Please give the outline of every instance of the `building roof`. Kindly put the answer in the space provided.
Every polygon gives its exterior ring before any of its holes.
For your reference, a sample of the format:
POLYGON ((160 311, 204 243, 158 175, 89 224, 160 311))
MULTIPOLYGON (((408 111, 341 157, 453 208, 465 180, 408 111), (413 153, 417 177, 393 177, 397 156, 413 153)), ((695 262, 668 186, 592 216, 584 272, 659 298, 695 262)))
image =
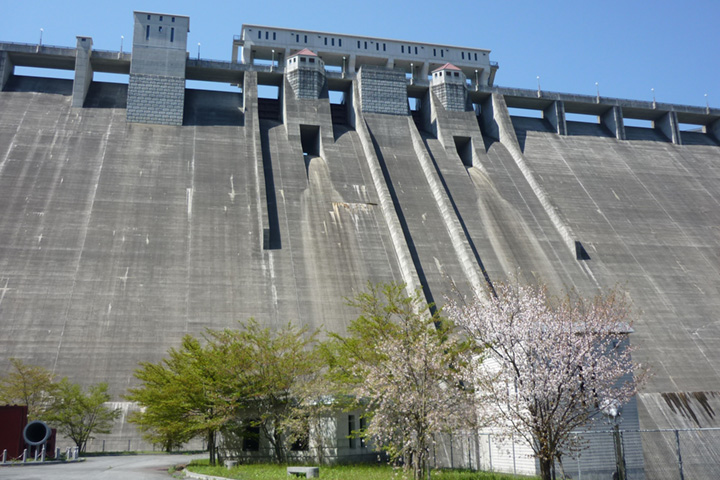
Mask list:
POLYGON ((306 48, 303 49, 295 53, 290 55, 288 58, 298 55, 312 56, 317 57, 317 54, 306 48))
POLYGON ((446 63, 446 64, 432 71, 432 73, 442 70, 448 70, 461 71, 461 69, 450 63, 446 63))

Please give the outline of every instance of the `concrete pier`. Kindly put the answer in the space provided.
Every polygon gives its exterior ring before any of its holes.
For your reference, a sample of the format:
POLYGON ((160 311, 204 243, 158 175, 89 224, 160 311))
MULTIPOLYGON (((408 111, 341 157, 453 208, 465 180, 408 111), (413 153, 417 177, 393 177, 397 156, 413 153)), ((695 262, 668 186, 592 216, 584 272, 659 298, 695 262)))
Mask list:
POLYGON ((600 116, 601 124, 606 128, 619 140, 626 140, 624 122, 622 112, 622 108, 618 106, 612 106, 605 113, 600 116))
POLYGON ((555 132, 561 135, 567 135, 567 127, 565 113, 564 102, 560 100, 552 101, 548 107, 543 110, 543 116, 552 126, 555 132))
POLYGON ((92 66, 90 60, 92 49, 92 37, 77 36, 77 43, 76 54, 75 75, 73 85, 72 102, 72 106, 79 108, 83 107, 87 92, 92 82, 93 76, 92 66))

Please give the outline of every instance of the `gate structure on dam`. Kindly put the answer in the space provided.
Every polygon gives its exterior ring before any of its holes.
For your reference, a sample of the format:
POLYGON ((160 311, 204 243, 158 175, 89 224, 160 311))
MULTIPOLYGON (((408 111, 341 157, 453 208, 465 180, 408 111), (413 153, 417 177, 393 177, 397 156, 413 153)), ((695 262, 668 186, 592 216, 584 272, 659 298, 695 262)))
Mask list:
MULTIPOLYGON (((186 334, 227 327, 251 316, 268 327, 292 322, 342 333, 356 314, 343 300, 373 282, 401 281, 440 306, 455 286, 462 294, 486 295, 491 284, 516 273, 525 281, 546 283, 553 293, 570 287, 587 296, 621 284, 640 313, 632 337, 636 359, 652 367, 654 375, 637 400, 623 410, 623 431, 681 431, 719 426, 714 414, 720 407, 720 320, 720 109, 495 86, 499 67, 484 49, 245 24, 232 42, 231 62, 189 57, 187 49, 189 17, 136 11, 132 53, 96 50, 90 37, 78 37, 75 48, 0 42, 0 365, 13 356, 87 384, 105 381, 126 413, 134 407, 120 401, 139 361, 157 361, 186 334), (73 81, 15 75, 15 66, 74 70, 73 81), (233 93, 186 88, 188 79, 237 85, 233 93), (128 85, 94 81, 95 72, 128 74, 128 85), (276 86, 277 95, 259 95, 259 86, 276 86), (646 121, 647 127, 632 126, 626 119, 646 121)), ((637 435, 626 437, 633 464, 627 470, 648 478, 663 478, 649 460, 678 447, 669 440, 637 435)), ((140 436, 122 417, 108 444, 126 445, 140 436)), ((459 454, 482 465, 482 445, 459 454)), ((578 464, 584 479, 592 473, 578 464)), ((338 446, 348 441, 338 432, 338 446)))

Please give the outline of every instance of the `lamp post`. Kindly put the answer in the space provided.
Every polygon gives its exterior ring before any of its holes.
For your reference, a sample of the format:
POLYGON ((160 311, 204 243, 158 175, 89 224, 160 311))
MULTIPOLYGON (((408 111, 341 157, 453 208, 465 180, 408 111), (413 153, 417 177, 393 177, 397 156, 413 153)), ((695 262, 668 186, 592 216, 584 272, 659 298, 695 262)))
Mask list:
POLYGON ((123 52, 123 48, 124 36, 121 35, 120 52, 121 55, 123 52))
POLYGON ((40 28, 40 35, 39 42, 39 46, 42 46, 42 42, 44 29, 42 28, 40 28))
POLYGON ((275 55, 275 51, 273 48, 271 51, 271 69, 270 67, 271 73, 274 69, 275 55))
POLYGON ((706 114, 708 114, 709 116, 710 111, 709 104, 708 95, 706 92, 704 95, 706 103, 706 114))
POLYGON ((655 91, 654 86, 651 90, 653 98, 653 109, 657 108, 656 107, 656 102, 655 91))
POLYGON ((414 65, 411 61, 410 66, 410 73, 411 75, 410 80, 410 84, 413 85, 414 83, 414 65))
POLYGON ((598 105, 600 102, 599 85, 599 83, 597 82, 595 82, 596 90, 596 98, 598 105))
POLYGON ((200 57, 200 50, 201 44, 202 43, 198 42, 197 47, 198 47, 197 54, 197 58, 199 61, 200 57))
POLYGON ((541 91, 540 80, 540 76, 537 76, 537 96, 540 97, 541 97, 541 91))
POLYGON ((344 55, 342 58, 343 63, 342 64, 342 78, 345 78, 346 74, 346 58, 344 55))
POLYGON ((621 410, 621 407, 616 400, 612 399, 604 402, 604 406, 601 406, 601 410, 611 421, 613 425, 613 435, 614 445, 616 464, 617 480, 627 480, 622 440, 619 428, 619 418, 621 410))

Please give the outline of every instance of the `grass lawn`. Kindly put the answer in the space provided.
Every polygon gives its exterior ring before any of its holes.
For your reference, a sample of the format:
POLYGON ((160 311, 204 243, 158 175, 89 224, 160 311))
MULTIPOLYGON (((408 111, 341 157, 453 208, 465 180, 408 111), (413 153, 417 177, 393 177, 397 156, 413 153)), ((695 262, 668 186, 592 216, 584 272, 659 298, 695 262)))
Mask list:
MULTIPOLYGON (((231 469, 219 466, 210 467, 207 460, 192 461, 188 466, 188 470, 198 473, 235 479, 250 480, 288 480, 285 465, 267 464, 257 464, 239 465, 231 469)), ((358 465, 337 465, 320 467, 320 478, 327 480, 399 480, 402 476, 402 470, 398 470, 388 466, 366 465, 360 464, 358 465)), ((438 470, 432 472, 432 480, 512 480, 537 478, 487 472, 474 472, 463 470, 438 470)))

